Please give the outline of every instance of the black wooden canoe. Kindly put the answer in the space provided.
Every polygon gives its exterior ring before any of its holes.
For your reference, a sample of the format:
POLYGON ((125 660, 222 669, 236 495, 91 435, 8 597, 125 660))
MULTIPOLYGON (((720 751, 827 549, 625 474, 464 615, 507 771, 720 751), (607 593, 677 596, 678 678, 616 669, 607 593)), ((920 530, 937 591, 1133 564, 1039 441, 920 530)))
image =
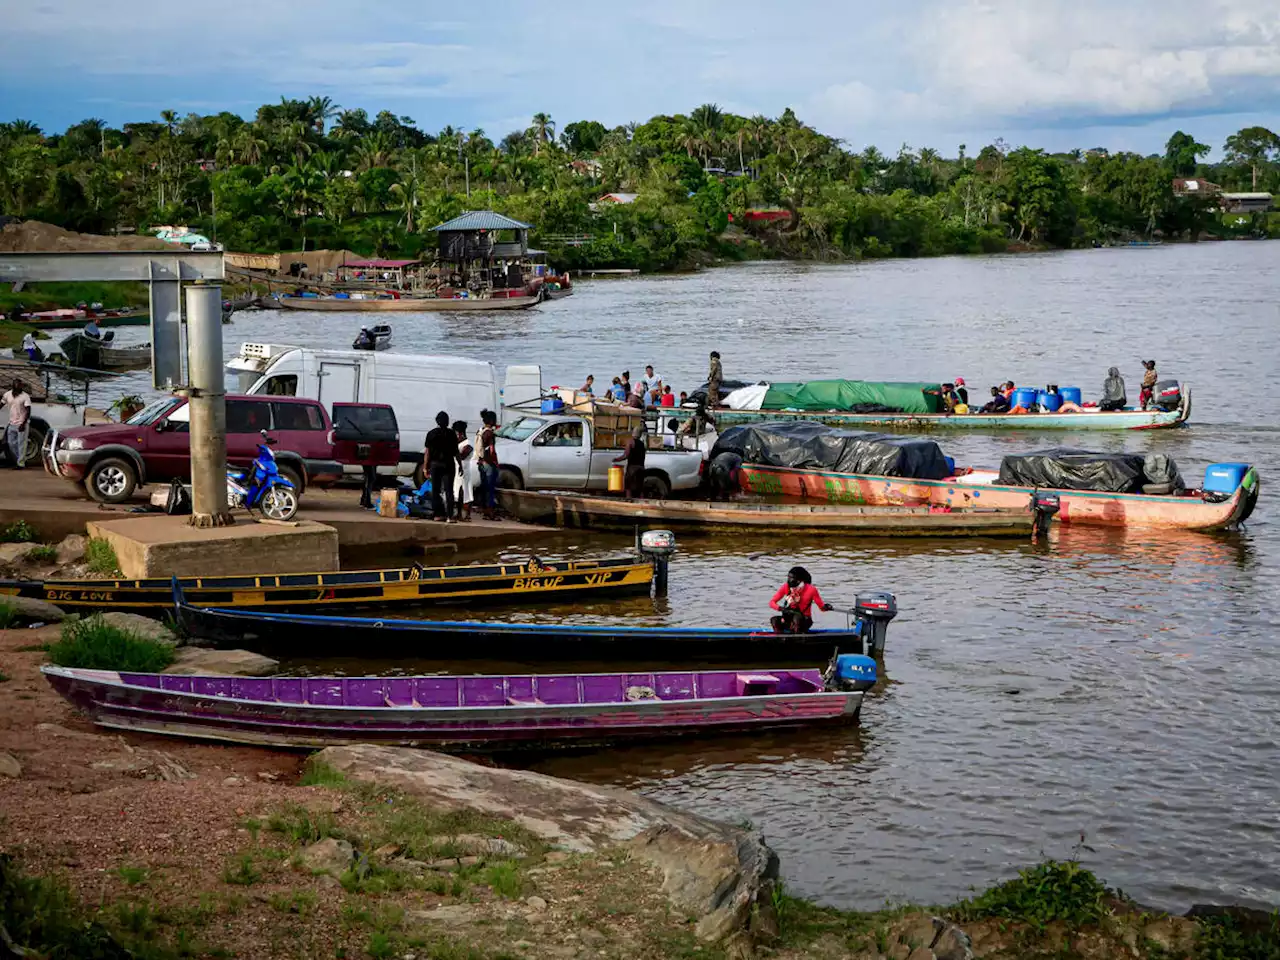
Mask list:
MULTIPOLYGON (((609 597, 649 593, 654 564, 634 557, 616 559, 464 566, 428 567, 268 576, 185 578, 179 582, 188 603, 201 606, 272 609, 404 605, 429 603, 530 602, 588 595, 609 597)), ((174 602, 171 578, 136 580, 0 580, 0 594, 33 597, 73 610, 107 609, 169 610, 174 602)))
POLYGON ((294 614, 194 607, 176 595, 175 614, 181 631, 197 644, 247 648, 284 657, 358 656, 363 659, 400 658, 452 661, 476 659, 518 662, 633 662, 758 664, 764 662, 784 665, 825 663, 837 649, 842 653, 863 653, 863 632, 853 629, 787 634, 740 628, 674 628, 419 620, 294 614))

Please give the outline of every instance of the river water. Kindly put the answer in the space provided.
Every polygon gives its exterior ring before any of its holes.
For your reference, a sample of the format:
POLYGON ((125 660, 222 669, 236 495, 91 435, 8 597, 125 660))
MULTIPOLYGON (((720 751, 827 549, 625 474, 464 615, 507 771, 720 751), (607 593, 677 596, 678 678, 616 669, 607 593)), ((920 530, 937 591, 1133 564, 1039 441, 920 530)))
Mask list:
MULTIPOLYGON (((885 686, 864 707, 862 728, 660 745, 544 759, 537 770, 630 787, 712 816, 753 822, 779 852, 790 889, 842 907, 874 908, 889 900, 948 902, 1043 857, 1073 854, 1140 901, 1176 910, 1198 901, 1280 902, 1280 802, 1277 798, 1280 663, 1274 647, 1280 620, 1280 530, 1265 492, 1247 532, 1216 536, 1093 530, 1057 531, 1047 547, 997 542, 913 543, 763 536, 687 540, 674 563, 668 599, 499 613, 509 619, 587 618, 706 625, 765 623, 767 598, 793 562, 808 566, 826 596, 847 602, 858 589, 885 587, 897 593, 902 613, 890 629, 885 686)), ((1158 359, 1160 373, 1194 385, 1193 426, 1145 435, 943 435, 943 447, 961 463, 997 464, 1002 453, 1055 445, 1166 452, 1191 481, 1212 461, 1252 461, 1266 482, 1280 474, 1280 439, 1271 387, 1280 382, 1280 244, 1240 242, 1038 255, 893 261, 842 266, 756 264, 675 276, 581 282, 574 297, 519 314, 391 316, 397 350, 543 364, 545 382, 576 386, 591 372, 601 384, 626 367, 636 376, 651 361, 678 391, 702 383, 708 350, 719 349, 728 378, 966 380, 977 398, 994 382, 1079 384, 1096 397, 1108 366, 1120 365, 1136 398, 1143 357, 1158 359)), ((368 315, 240 313, 226 331, 230 355, 242 339, 345 348, 368 315)), ((627 541, 560 537, 535 548, 549 556, 609 554, 627 541)), ((387 664, 348 662, 310 667, 386 670, 387 664)))

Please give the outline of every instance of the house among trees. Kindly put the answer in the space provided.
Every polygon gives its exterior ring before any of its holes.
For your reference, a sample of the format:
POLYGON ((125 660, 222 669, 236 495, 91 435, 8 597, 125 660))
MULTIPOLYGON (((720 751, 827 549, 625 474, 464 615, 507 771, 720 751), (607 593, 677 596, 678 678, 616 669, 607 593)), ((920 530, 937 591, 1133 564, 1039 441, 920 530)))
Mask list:
POLYGON ((1221 196, 1221 205, 1224 212, 1233 213, 1246 213, 1265 212, 1271 208, 1273 200, 1272 194, 1265 192, 1223 192, 1221 196))

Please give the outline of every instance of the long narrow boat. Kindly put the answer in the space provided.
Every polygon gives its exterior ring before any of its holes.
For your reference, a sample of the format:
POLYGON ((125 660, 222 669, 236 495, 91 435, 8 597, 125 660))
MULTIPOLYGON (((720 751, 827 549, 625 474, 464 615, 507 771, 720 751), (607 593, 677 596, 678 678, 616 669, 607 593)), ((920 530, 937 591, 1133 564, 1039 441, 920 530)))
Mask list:
POLYGON ((87 311, 83 309, 65 308, 25 314, 19 318, 19 322, 40 329, 61 329, 82 327, 87 320, 92 318, 99 327, 134 326, 148 325, 151 317, 147 311, 128 308, 106 309, 99 311, 87 311))
POLYGON ((1195 492, 1159 495, 1005 486, 997 484, 998 472, 977 470, 966 475, 937 480, 851 474, 826 471, 744 464, 738 471, 742 488, 754 494, 808 499, 831 503, 868 504, 913 504, 970 508, 976 505, 1007 508, 1026 503, 1032 493, 1056 495, 1059 504, 1058 521, 1063 523, 1109 525, 1135 525, 1209 531, 1237 527, 1251 515, 1259 494, 1260 482, 1253 466, 1244 471, 1238 487, 1215 501, 1195 492))
POLYGON ((772 530, 885 537, 1030 537, 1035 530, 1036 516, 1029 508, 1030 497, 1025 495, 1016 507, 1000 504, 998 510, 979 505, 942 512, 925 506, 863 506, 660 500, 625 500, 614 498, 505 489, 499 492, 503 508, 521 521, 566 527, 615 529, 672 528, 712 531, 772 530))
POLYGON ((875 662, 864 657, 841 657, 844 679, 832 685, 819 670, 718 671, 508 676, 327 677, 254 678, 123 673, 46 666, 41 669, 55 689, 101 726, 159 734, 287 748, 311 748, 367 742, 461 750, 583 746, 610 742, 748 731, 830 722, 856 722, 864 693, 876 680, 875 662))
POLYGON ((523 296, 472 298, 443 298, 415 296, 402 296, 398 298, 367 298, 301 297, 285 296, 279 298, 280 307, 301 311, 352 312, 472 312, 525 309, 537 305, 541 298, 536 295, 523 296))
MULTIPOLYGON (((648 593, 654 573, 653 563, 634 557, 614 559, 465 566, 427 567, 268 576, 185 578, 179 582, 189 603, 243 608, 338 607, 431 603, 528 602, 586 596, 612 597, 648 593)), ((174 601, 171 578, 135 580, 0 580, 0 595, 32 596, 68 609, 170 609, 174 601)))
MULTIPOLYGON (((800 635, 739 628, 679 628, 423 620, 388 618, 365 618, 235 610, 192 606, 179 600, 175 606, 179 630, 196 643, 227 647, 245 647, 286 657, 349 654, 356 650, 364 658, 407 658, 455 661, 474 659, 514 662, 575 662, 754 663, 770 662, 810 663, 828 659, 834 650, 862 653, 871 644, 883 644, 884 631, 853 623, 845 630, 814 630, 800 635)), ((883 609, 886 619, 867 618, 866 623, 886 622, 893 616, 883 609)))
POLYGON ((1069 413, 981 414, 944 414, 830 411, 746 410, 715 409, 714 415, 719 428, 768 421, 803 420, 844 427, 863 426, 896 430, 917 429, 1023 430, 1028 431, 1051 430, 1092 431, 1146 430, 1178 427, 1186 423, 1191 413, 1191 386, 1182 385, 1182 401, 1178 408, 1170 411, 1130 409, 1103 412, 1093 409, 1069 413))

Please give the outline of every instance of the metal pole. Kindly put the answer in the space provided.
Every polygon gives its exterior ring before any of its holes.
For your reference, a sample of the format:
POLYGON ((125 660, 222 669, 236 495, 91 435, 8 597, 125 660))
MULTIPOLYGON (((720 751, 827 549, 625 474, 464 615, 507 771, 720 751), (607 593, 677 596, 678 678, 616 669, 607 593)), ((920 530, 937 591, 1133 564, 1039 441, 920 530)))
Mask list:
POLYGON ((190 454, 193 508, 191 524, 198 527, 224 526, 234 522, 228 510, 226 480, 226 421, 221 312, 221 285, 192 284, 185 291, 187 316, 190 425, 190 454))

